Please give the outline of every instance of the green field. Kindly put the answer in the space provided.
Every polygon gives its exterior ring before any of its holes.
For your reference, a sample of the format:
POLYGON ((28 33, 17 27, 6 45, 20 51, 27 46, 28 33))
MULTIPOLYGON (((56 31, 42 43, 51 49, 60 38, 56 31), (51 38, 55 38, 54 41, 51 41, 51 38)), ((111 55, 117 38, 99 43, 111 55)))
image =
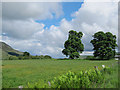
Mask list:
POLYGON ((102 67, 101 65, 110 66, 112 67, 118 61, 113 60, 105 61, 97 61, 81 60, 56 60, 53 59, 49 60, 3 60, 2 67, 3 78, 2 82, 3 88, 16 88, 21 85, 24 87, 26 86, 28 82, 33 83, 40 81, 41 87, 46 83, 49 81, 53 80, 53 78, 63 74, 69 71, 78 72, 81 70, 85 70, 94 69, 94 66, 98 66, 99 71, 102 67))

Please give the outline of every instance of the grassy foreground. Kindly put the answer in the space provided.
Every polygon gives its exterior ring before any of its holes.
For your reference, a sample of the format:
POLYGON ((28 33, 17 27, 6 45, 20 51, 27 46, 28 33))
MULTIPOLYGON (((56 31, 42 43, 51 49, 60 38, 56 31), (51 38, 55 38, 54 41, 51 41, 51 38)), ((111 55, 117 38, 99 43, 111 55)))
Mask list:
POLYGON ((70 71, 78 73, 81 70, 85 70, 94 69, 94 66, 98 66, 98 69, 101 69, 102 67, 102 65, 109 66, 113 67, 111 66, 115 64, 116 64, 117 61, 113 60, 107 61, 96 61, 80 60, 10 60, 5 60, 4 62, 3 60, 2 68, 3 78, 2 82, 3 88, 17 88, 22 85, 23 87, 27 85, 28 82, 33 83, 40 81, 41 87, 46 83, 49 81, 51 81, 53 78, 66 73, 66 72, 70 71))

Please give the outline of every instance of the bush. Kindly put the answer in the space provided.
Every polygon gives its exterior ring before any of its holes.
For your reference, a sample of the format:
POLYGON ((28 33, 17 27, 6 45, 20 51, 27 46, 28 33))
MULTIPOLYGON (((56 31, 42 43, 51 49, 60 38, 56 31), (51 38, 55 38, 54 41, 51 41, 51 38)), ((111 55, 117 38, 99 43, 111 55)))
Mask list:
POLYGON ((74 72, 69 72, 66 74, 54 79, 55 80, 51 81, 51 88, 90 88, 90 86, 94 83, 92 82, 97 83, 102 83, 104 78, 105 77, 103 77, 101 72, 96 70, 90 70, 88 71, 83 72, 82 70, 79 74, 72 73, 74 72))
POLYGON ((19 61, 20 60, 23 60, 25 58, 22 56, 18 56, 19 61))
MULTIPOLYGON (((7 59, 12 60, 16 60, 14 59, 19 60, 32 59, 52 59, 52 57, 48 55, 42 56, 44 55, 37 56, 39 55, 34 56, 30 55, 32 56, 26 55, 20 55, 18 56, 11 56, 7 59)), ((24 54, 29 54, 25 52, 24 54)))
POLYGON ((45 56, 41 55, 40 54, 39 59, 44 59, 44 57, 45 56))
POLYGON ((101 72, 101 73, 106 74, 107 73, 108 74, 112 74, 113 73, 113 69, 109 67, 106 67, 102 69, 101 72))
POLYGON ((9 56, 9 60, 17 60, 20 59, 16 56, 9 56))
POLYGON ((29 58, 34 59, 39 59, 39 56, 35 55, 37 56, 32 56, 29 58))
POLYGON ((25 52, 24 51, 23 56, 30 56, 30 53, 29 52, 25 52))
POLYGON ((34 59, 33 56, 18 56, 18 59, 21 60, 30 59, 34 59))
POLYGON ((44 59, 52 59, 52 57, 48 55, 46 55, 45 54, 44 59))
POLYGON ((38 55, 35 56, 23 57, 23 59, 51 59, 52 57, 47 55, 43 56, 43 55, 38 56, 38 55))

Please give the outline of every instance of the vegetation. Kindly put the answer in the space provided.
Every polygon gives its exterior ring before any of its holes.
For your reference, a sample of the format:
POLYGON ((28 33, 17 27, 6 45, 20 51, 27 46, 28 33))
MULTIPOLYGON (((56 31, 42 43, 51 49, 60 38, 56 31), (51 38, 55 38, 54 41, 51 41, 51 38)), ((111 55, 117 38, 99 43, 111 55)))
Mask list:
POLYGON ((13 56, 15 56, 16 59, 16 56, 22 55, 24 53, 22 52, 21 52, 12 48, 12 47, 7 44, 3 42, 0 42, 0 51, 2 52, 0 52, 2 55, 2 60, 6 60, 7 58, 7 60, 13 56))
POLYGON ((25 52, 24 51, 23 56, 29 57, 30 55, 30 53, 29 52, 25 52))
POLYGON ((97 58, 93 56, 87 56, 86 59, 89 60, 97 60, 97 58))
POLYGON ((120 52, 117 52, 116 55, 120 55, 120 52))
POLYGON ((21 60, 34 59, 52 59, 52 57, 48 55, 47 55, 42 56, 44 55, 37 56, 39 55, 33 56, 29 54, 31 53, 27 52, 21 52, 14 49, 10 46, 3 42, 0 42, 0 53, 2 56, 2 60, 21 60))
POLYGON ((2 53, 5 58, 2 59, 8 59, 2 61, 2 72, 2 84, 3 88, 18 88, 18 86, 22 86, 26 88, 35 88, 33 89, 42 88, 117 88, 118 86, 118 70, 117 63, 119 62, 112 59, 115 55, 115 47, 117 46, 116 41, 116 36, 111 34, 110 32, 105 33, 103 32, 98 32, 93 35, 94 39, 90 41, 93 44, 94 48, 94 56, 80 56, 80 53, 82 53, 84 49, 84 46, 81 41, 82 36, 82 32, 78 32, 71 30, 70 32, 69 30, 69 35, 68 39, 65 43, 64 45, 65 49, 61 52, 65 55, 70 57, 69 58, 59 59, 54 59, 50 56, 48 55, 42 56, 44 55, 37 56, 39 55, 33 56, 29 54, 31 53, 27 52, 20 52, 11 48, 10 46, 4 43, 2 43, 3 47, 1 46, 0 45, 0 50, 2 50, 2 53), (101 61, 101 59, 110 59, 112 60, 107 60, 101 61), (105 65, 105 68, 102 68, 102 65, 105 65))
MULTIPOLYGON (((102 65, 104 65, 108 67, 112 67, 112 64, 115 65, 117 61, 113 60, 105 61, 98 61, 80 60, 64 60, 46 59, 47 60, 43 59, 39 60, 35 59, 36 60, 32 59, 34 60, 13 60, 15 61, 8 60, 4 60, 2 66, 2 71, 3 79, 2 77, 3 88, 18 88, 18 86, 20 86, 27 87, 28 83, 28 81, 31 86, 32 87, 38 84, 39 88, 43 88, 44 85, 50 81, 50 82, 55 78, 53 77, 57 77, 66 73, 69 71, 74 72, 77 74, 78 73, 81 71, 92 70, 94 69, 94 66, 98 66, 99 71, 100 70, 102 69, 102 65)), ((107 75, 107 77, 111 77, 112 78, 111 80, 118 80, 117 78, 115 79, 114 78, 112 74, 110 75, 112 76, 107 75)), ((114 74, 114 76, 117 75, 117 70, 114 74)), ((116 87, 116 86, 114 85, 114 84, 111 86, 116 87)), ((107 85, 107 82, 106 83, 107 85)))
MULTIPOLYGON (((100 70, 96 69, 92 70, 80 71, 79 73, 75 73, 70 71, 69 72, 58 77, 56 78, 55 76, 54 81, 53 79, 50 83, 49 81, 49 85, 44 86, 46 87, 49 88, 98 88, 102 87, 100 88, 105 88, 107 84, 104 82, 109 78, 106 78, 106 75, 112 75, 113 73, 113 68, 109 67, 106 67, 100 70)), ((118 85, 118 81, 115 82, 111 82, 110 80, 110 84, 115 83, 115 86, 117 89, 118 85)), ((37 86, 36 87, 37 89, 37 86)))
POLYGON ((64 49, 63 49, 62 53, 67 56, 69 56, 69 58, 74 59, 75 58, 79 58, 79 53, 82 53, 84 49, 84 45, 82 44, 81 39, 83 35, 82 32, 78 32, 78 33, 75 31, 71 30, 70 32, 69 30, 69 36, 67 41, 65 41, 64 47, 66 48, 64 49))
POLYGON ((113 33, 107 32, 105 33, 101 31, 98 32, 93 35, 94 39, 92 41, 91 39, 91 44, 92 42, 94 49, 93 47, 94 52, 94 56, 97 57, 99 57, 101 59, 110 59, 114 57, 115 55, 115 47, 117 46, 116 41, 116 35, 111 34, 113 33))

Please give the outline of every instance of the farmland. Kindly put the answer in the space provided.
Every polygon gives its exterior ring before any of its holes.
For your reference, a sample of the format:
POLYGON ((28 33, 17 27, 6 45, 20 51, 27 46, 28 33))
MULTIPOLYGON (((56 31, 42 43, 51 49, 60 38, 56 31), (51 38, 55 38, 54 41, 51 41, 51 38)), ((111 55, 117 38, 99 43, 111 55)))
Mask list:
POLYGON ((39 60, 3 60, 2 67, 2 78, 3 78, 2 82, 3 88, 18 88, 18 86, 22 85, 24 87, 26 86, 28 82, 33 83, 38 82, 39 80, 41 87, 40 85, 41 89, 46 82, 53 80, 53 78, 61 75, 64 74, 69 71, 75 72, 77 73, 82 70, 85 71, 85 70, 94 69, 94 66, 98 66, 99 71, 101 68, 102 70, 102 65, 113 67, 113 65, 117 64, 115 60, 98 61, 82 60, 62 60, 48 59, 44 60, 46 59, 41 60, 37 59, 39 60))

